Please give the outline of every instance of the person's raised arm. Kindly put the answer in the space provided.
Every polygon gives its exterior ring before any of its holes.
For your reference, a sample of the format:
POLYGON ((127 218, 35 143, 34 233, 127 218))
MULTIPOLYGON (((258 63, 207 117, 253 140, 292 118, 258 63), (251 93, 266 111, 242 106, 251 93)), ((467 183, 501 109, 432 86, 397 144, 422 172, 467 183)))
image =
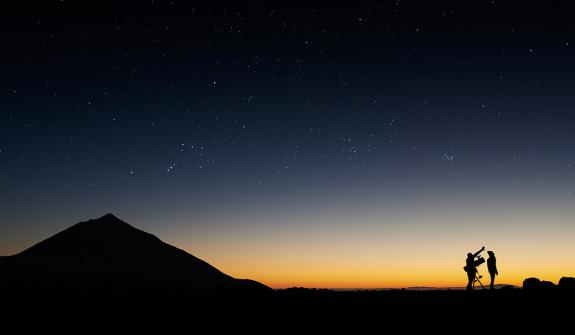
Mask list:
POLYGON ((485 250, 485 249, 484 245, 482 248, 473 255, 474 258, 478 256, 481 252, 485 250))

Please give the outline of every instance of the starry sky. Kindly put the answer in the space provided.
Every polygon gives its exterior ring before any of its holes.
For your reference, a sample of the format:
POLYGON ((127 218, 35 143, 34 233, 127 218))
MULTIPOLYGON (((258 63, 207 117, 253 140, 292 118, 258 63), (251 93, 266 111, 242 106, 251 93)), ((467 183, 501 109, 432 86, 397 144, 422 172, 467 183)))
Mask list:
POLYGON ((348 287, 465 286, 464 255, 485 246, 497 253, 502 282, 516 284, 530 276, 556 281, 563 275, 575 275, 575 197, 575 98, 575 27, 569 2, 517 1, 326 1, 145 1, 22 1, 2 8, 0 99, 0 255, 11 255, 73 224, 111 212, 122 219, 204 259, 230 275, 258 280, 273 287, 348 287))

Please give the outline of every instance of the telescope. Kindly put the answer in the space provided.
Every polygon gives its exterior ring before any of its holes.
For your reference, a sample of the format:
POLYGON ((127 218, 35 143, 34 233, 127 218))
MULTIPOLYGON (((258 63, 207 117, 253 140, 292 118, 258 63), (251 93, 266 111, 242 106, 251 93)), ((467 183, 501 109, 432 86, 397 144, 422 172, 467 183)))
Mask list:
POLYGON ((485 259, 483 257, 479 256, 478 256, 476 260, 474 260, 473 266, 476 267, 480 266, 481 264, 485 263, 485 259))
POLYGON ((477 259, 474 259, 471 267, 470 267, 466 265, 464 268, 464 269, 466 272, 478 267, 479 266, 484 263, 485 263, 485 259, 483 257, 479 256, 478 255, 477 259))

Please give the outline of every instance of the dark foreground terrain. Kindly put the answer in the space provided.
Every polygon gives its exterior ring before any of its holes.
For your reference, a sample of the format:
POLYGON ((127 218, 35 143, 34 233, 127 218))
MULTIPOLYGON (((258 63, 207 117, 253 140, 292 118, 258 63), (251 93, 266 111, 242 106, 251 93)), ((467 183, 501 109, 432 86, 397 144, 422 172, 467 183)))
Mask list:
POLYGON ((175 330, 187 330, 192 333, 205 329, 212 329, 208 333, 224 330, 275 332, 311 330, 352 330, 365 332, 369 329, 380 333, 400 328, 404 331, 438 330, 450 332, 481 332, 490 328, 520 330, 542 329, 546 332, 573 324, 573 304, 574 292, 570 290, 531 291, 519 289, 468 292, 462 291, 362 291, 344 292, 321 290, 294 289, 270 291, 229 291, 199 292, 175 290, 168 287, 158 287, 153 289, 91 290, 78 289, 72 290, 37 291, 33 288, 4 288, 2 295, 2 321, 15 322, 23 329, 49 326, 55 329, 87 327, 92 330, 108 328, 138 330, 154 329, 175 330))

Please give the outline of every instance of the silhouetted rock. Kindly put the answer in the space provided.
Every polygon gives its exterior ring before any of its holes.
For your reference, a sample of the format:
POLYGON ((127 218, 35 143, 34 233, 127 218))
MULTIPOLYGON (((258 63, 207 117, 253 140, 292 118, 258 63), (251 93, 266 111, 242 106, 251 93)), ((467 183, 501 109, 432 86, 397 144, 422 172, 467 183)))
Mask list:
POLYGON ((0 258, 0 281, 11 283, 31 282, 35 285, 73 286, 88 289, 119 286, 140 288, 152 286, 156 287, 181 288, 193 290, 209 290, 235 288, 268 289, 265 285, 249 280, 237 280, 221 272, 209 264, 182 250, 163 242, 153 235, 137 229, 112 215, 108 214, 100 218, 79 223, 47 239, 16 255, 0 258))
POLYGON ((556 287, 556 286, 553 282, 549 281, 541 281, 540 288, 543 289, 555 289, 556 287))
POLYGON ((573 277, 562 277, 559 282, 559 287, 562 289, 570 289, 575 290, 575 278, 573 277))
POLYGON ((523 289, 528 290, 533 290, 540 289, 541 287, 541 281, 537 278, 531 277, 533 278, 528 278, 523 281, 523 289))

